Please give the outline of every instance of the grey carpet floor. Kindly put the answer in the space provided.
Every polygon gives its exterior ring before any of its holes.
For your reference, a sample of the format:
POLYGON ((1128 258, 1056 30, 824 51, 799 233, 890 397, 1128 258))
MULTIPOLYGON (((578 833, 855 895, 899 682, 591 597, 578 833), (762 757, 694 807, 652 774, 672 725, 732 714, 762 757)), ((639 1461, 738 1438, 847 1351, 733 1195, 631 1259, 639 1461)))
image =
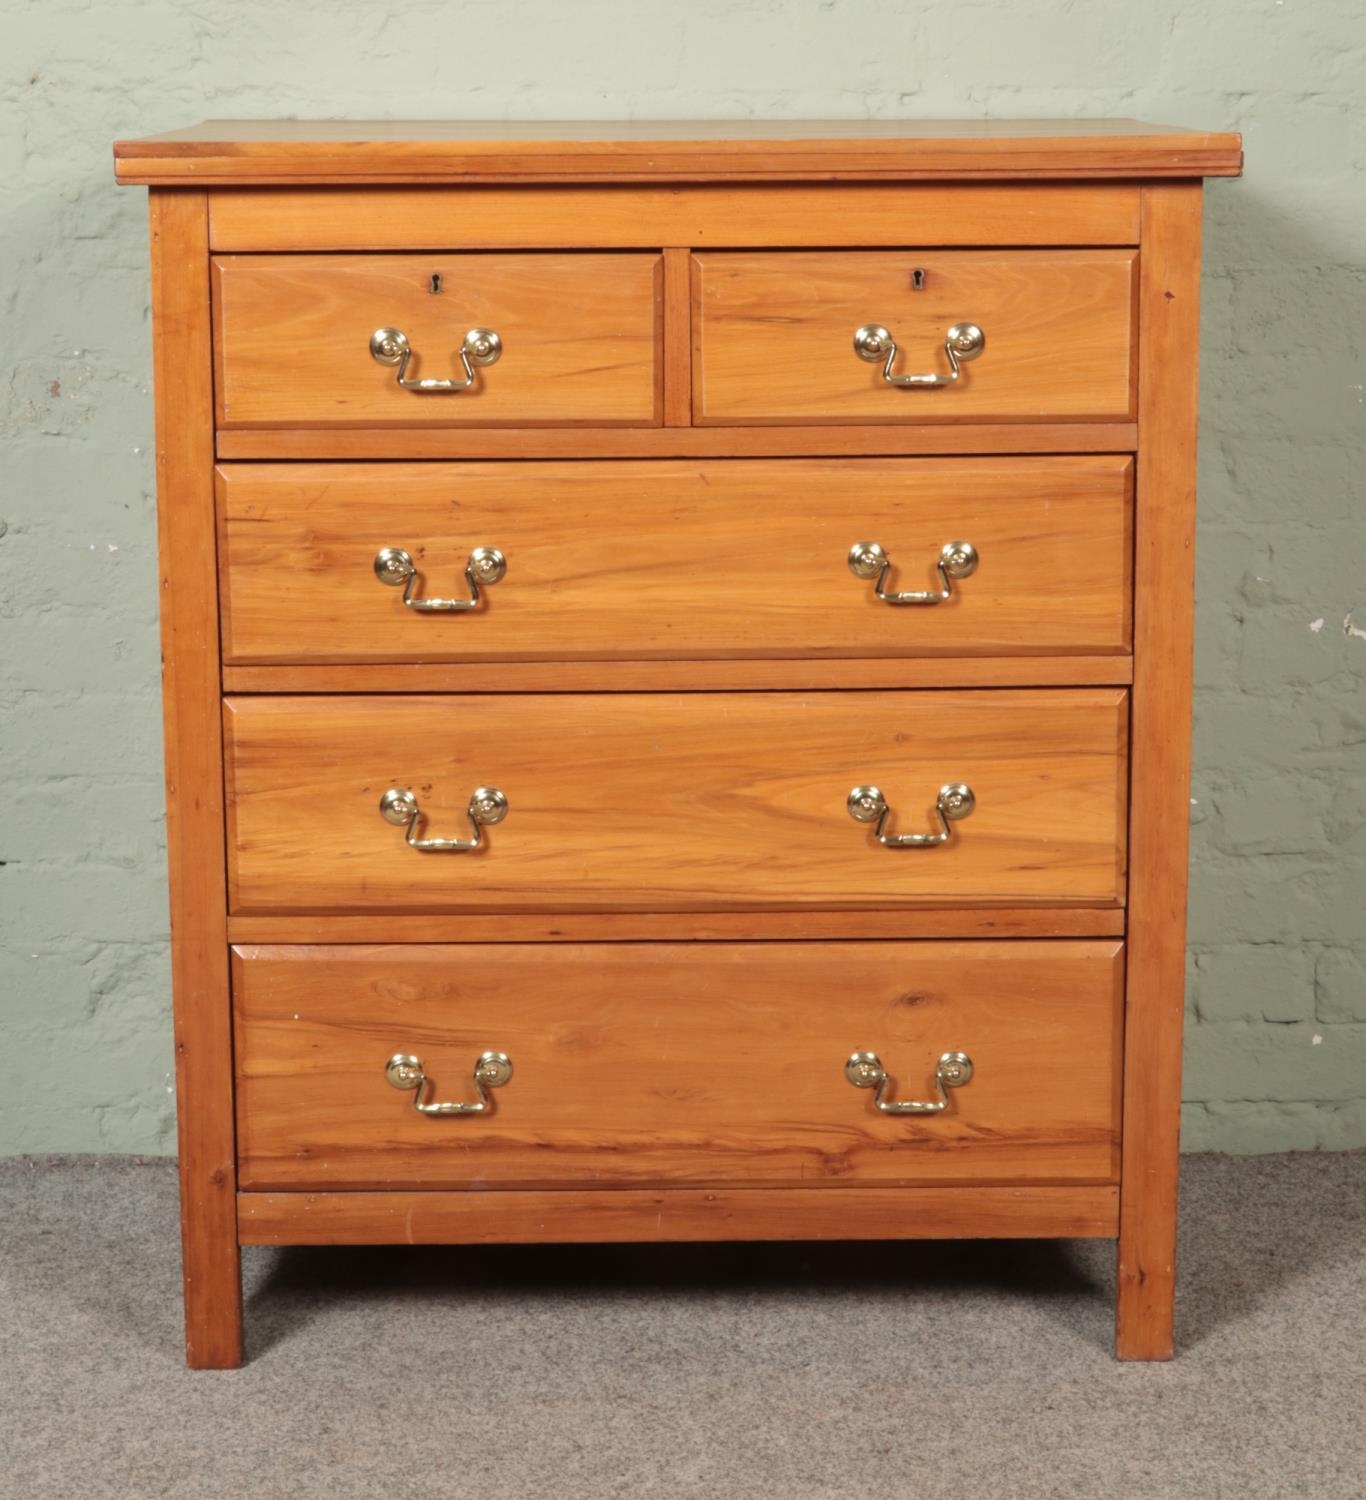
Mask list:
POLYGON ((1360 1500, 1366 1487, 1366 1154, 1237 1159, 1199 1156, 1185 1161, 1179 1358, 1170 1365, 1116 1365, 1110 1355, 1113 1248, 1098 1242, 472 1249, 300 1249, 246 1252, 249 1366, 234 1373, 182 1369, 174 1176, 169 1163, 90 1159, 0 1162, 0 1494, 32 1500, 173 1497, 254 1500, 403 1496, 405 1500, 611 1497, 972 1500, 1320 1497, 1360 1500))

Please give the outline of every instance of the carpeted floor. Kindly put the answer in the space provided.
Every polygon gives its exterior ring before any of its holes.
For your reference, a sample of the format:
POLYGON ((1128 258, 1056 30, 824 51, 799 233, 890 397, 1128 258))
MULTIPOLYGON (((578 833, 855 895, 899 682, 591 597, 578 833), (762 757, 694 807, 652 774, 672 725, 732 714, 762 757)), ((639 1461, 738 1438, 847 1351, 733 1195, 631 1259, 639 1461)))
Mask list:
POLYGON ((169 1163, 92 1159, 0 1162, 0 1495, 28 1500, 169 1497, 432 1500, 633 1497, 801 1500, 1076 1497, 1080 1500, 1254 1500, 1284 1496, 1358 1500, 1366 1493, 1366 1154, 1185 1161, 1179 1358, 1171 1365, 1115 1365, 1110 1354, 1113 1249, 1108 1243, 1044 1243, 247 1251, 248 1366, 239 1372, 190 1374, 182 1368, 174 1175, 169 1163))

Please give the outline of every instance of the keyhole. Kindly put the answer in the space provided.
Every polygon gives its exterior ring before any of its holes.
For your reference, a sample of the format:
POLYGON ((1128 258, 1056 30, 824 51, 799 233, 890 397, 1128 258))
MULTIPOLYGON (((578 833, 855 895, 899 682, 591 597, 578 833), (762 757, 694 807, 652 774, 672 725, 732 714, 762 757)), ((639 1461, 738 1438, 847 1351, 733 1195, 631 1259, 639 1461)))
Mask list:
POLYGON ((912 269, 911 278, 911 287, 913 291, 919 291, 924 289, 926 273, 923 269, 912 269))
POLYGON ((432 273, 430 279, 430 285, 429 289, 432 294, 441 294, 443 290, 442 283, 442 277, 440 273, 432 273))

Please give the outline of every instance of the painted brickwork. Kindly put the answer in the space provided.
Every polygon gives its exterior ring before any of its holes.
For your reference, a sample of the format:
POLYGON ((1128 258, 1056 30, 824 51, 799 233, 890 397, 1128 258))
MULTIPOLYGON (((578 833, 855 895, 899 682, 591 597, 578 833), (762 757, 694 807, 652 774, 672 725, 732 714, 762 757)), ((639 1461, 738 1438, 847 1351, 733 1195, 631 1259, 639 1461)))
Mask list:
POLYGON ((531 117, 1116 115, 1245 132, 1247 177, 1209 192, 1202 435, 1197 728, 1186 1145, 1236 1151, 1366 1145, 1366 375, 1366 112, 1366 19, 1355 0, 1151 0, 1148 4, 873 0, 520 0, 294 1, 0 1, 0 640, 0 948, 0 1151, 174 1150, 163 870, 144 193, 112 187, 109 142, 210 116, 531 117))

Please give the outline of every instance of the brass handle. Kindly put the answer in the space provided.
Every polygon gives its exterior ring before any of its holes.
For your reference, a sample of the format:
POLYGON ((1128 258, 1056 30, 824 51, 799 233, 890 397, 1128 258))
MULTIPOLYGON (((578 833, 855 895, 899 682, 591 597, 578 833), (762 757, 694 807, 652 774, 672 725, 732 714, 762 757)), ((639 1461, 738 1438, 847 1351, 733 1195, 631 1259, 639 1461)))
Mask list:
POLYGON ((406 843, 412 848, 421 852, 457 852, 475 850, 485 846, 481 827, 499 823, 508 815, 509 805, 505 795, 499 788, 479 787, 471 795, 466 809, 472 838, 416 838, 416 829, 425 817, 420 808, 416 795, 410 789, 394 787, 384 792, 379 805, 380 814, 388 822, 397 826, 406 826, 406 843))
POLYGON ((863 325, 854 333, 853 346, 858 357, 872 363, 883 361, 882 377, 887 384, 899 387, 934 388, 953 385, 960 379, 961 365, 980 356, 985 346, 985 336, 981 328, 969 321, 952 325, 946 332, 944 346, 950 365, 950 374, 892 374, 892 368, 898 353, 898 345, 888 329, 882 325, 863 325))
POLYGON ((415 352, 404 331, 384 326, 373 333, 369 345, 370 353, 378 363, 388 366, 397 366, 396 383, 402 389, 421 394, 461 392, 470 388, 476 383, 475 367, 485 367, 496 363, 501 356, 503 346, 500 336, 489 328, 475 328, 468 331, 456 352, 464 372, 464 379, 407 379, 407 371, 415 352))
POLYGON ((413 592, 421 577, 410 554, 405 549, 385 547, 374 558, 374 573, 381 583, 391 586, 404 586, 402 603, 411 610, 422 612, 461 612, 477 609, 481 599, 480 586, 497 584, 507 573, 506 557, 495 547, 476 547, 469 556, 464 573, 470 592, 466 598, 414 598, 413 592))
POLYGON ((875 578, 875 594, 880 601, 893 605, 936 605, 947 601, 953 597, 952 581, 969 577, 977 568, 979 556, 971 541, 950 541, 943 546, 936 562, 941 586, 938 591, 887 592, 883 587, 893 564, 880 543, 860 541, 851 546, 847 560, 849 570, 859 579, 875 578))
POLYGON ((938 1114, 946 1111, 949 1103, 947 1089, 960 1087, 968 1083, 973 1076, 974 1066, 969 1056, 961 1052, 945 1052, 938 1060, 935 1075, 936 1099, 928 1101, 890 1101, 887 1096, 892 1089, 892 1081, 876 1053, 856 1050, 846 1062, 844 1070, 847 1081, 857 1088, 876 1088, 875 1104, 878 1110, 887 1114, 938 1114))
POLYGON ((507 1054, 487 1050, 475 1061, 472 1079, 477 1098, 476 1102, 425 1102, 423 1095, 430 1081, 419 1058, 410 1054, 399 1053, 390 1058, 385 1067, 385 1079, 396 1089, 414 1091, 414 1108, 424 1116, 435 1117, 484 1114, 491 1111, 493 1105, 486 1090, 501 1087, 512 1077, 513 1066, 507 1054))
POLYGON ((876 823, 874 833, 880 843, 888 847, 936 847, 949 842, 951 835, 950 822, 969 817, 975 806, 975 797, 971 787, 962 783, 949 783, 939 789, 934 810, 940 824, 940 831, 935 833, 890 835, 884 831, 891 809, 880 789, 871 785, 856 786, 849 793, 846 804, 850 817, 861 823, 876 823))

